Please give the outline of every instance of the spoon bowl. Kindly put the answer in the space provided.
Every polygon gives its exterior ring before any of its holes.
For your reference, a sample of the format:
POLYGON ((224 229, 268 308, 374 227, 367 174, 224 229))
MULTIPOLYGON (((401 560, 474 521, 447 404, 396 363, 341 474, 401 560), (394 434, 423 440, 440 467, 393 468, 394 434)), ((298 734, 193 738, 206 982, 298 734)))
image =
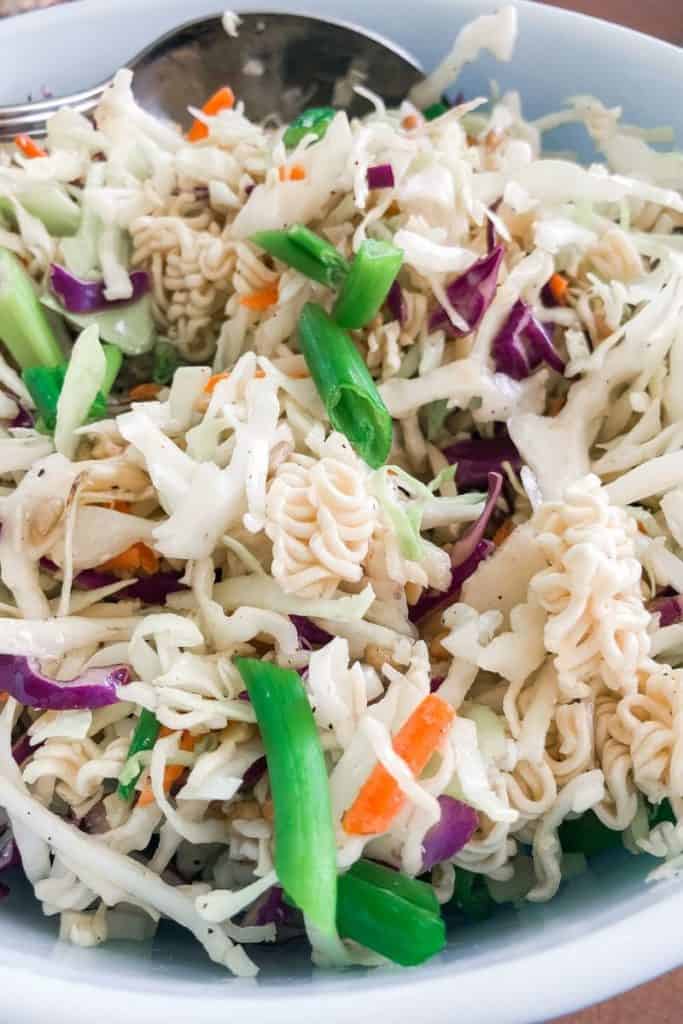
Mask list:
MULTIPOLYGON (((186 127, 191 119, 187 109, 190 105, 199 107, 217 88, 228 83, 237 97, 244 102, 248 116, 257 122, 270 115, 286 123, 307 107, 326 105, 344 107, 353 115, 361 115, 369 110, 369 101, 353 91, 358 84, 378 94, 389 105, 398 105, 413 85, 423 77, 417 62, 405 51, 377 35, 359 29, 352 25, 298 14, 255 12, 243 15, 236 35, 228 35, 219 16, 192 20, 163 35, 127 63, 134 73, 133 91, 139 103, 150 112, 186 127)), ((21 105, 0 107, 0 142, 23 132, 39 138, 45 135, 47 118, 63 106, 71 106, 85 114, 94 109, 110 79, 84 92, 21 105)))

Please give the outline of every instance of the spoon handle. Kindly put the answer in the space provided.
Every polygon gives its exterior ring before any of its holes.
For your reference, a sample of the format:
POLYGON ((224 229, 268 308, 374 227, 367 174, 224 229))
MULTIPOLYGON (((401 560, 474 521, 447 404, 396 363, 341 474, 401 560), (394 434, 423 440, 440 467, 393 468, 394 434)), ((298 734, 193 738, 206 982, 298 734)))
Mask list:
POLYGON ((56 97, 23 104, 0 106, 0 142, 9 141, 18 134, 25 133, 37 138, 45 137, 47 119, 64 106, 68 106, 80 113, 87 114, 95 108, 105 88, 110 84, 110 79, 92 88, 65 96, 56 97))

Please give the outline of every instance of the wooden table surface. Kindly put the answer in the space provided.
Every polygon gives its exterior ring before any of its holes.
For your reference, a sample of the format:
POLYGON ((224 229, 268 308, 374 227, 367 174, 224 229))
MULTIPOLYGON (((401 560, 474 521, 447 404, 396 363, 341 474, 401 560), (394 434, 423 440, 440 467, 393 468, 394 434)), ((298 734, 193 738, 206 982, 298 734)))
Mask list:
MULTIPOLYGON (((558 1019, 547 1024, 680 1024, 683 1020, 683 967, 632 991, 608 1001, 558 1019)), ((617 22, 683 46, 683 0, 647 0, 642 4, 634 0, 541 0, 565 8, 572 9, 617 22)), ((52 5, 61 0, 0 0, 0 16, 52 5)))

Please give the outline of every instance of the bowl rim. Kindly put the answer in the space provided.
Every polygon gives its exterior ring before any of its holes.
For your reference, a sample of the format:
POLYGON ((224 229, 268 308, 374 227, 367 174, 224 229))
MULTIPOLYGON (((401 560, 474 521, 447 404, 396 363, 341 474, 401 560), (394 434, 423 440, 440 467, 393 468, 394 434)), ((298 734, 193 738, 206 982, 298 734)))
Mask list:
MULTIPOLYGON (((413 1016, 417 1004, 423 1006, 435 1022, 450 1020, 467 1007, 467 1024, 530 1024, 609 997, 679 965, 683 957, 674 938, 683 909, 683 884, 668 881, 625 902, 623 917, 609 916, 591 925, 590 934, 561 938, 533 951, 510 949, 510 957, 454 974, 445 963, 419 969, 321 978, 314 988, 295 980, 285 985, 256 987, 254 982, 228 978, 225 984, 200 997, 193 985, 167 993, 159 989, 139 990, 121 1006, 121 986, 112 984, 100 970, 96 984, 86 978, 61 978, 40 971, 40 963, 0 963, 0 989, 6 1009, 19 1014, 12 1023, 36 1024, 59 1006, 69 1007, 69 1019, 76 1024, 84 1024, 96 1011, 99 1024, 119 1024, 124 1009, 127 1024, 146 1024, 163 1018, 165 1024, 187 1024, 189 1012, 194 1024, 215 1024, 216 1014, 231 1009, 252 1012, 260 1024, 320 1024, 320 997, 335 998, 325 1009, 335 1024, 358 1024, 360 1001, 369 997, 373 1014, 386 1013, 393 1024, 413 1016)), ((526 0, 515 0, 515 7, 539 24, 564 28, 580 42, 582 37, 620 43, 623 59, 667 61, 667 77, 683 80, 683 48, 596 17, 526 0)), ((140 0, 89 0, 43 9, 0 22, 0 50, 4 41, 41 32, 75 30, 83 19, 93 23, 115 5, 120 18, 139 10, 140 0)), ((321 10, 308 9, 306 3, 246 2, 235 4, 245 10, 287 8, 290 12, 322 17, 321 10)), ((497 7, 494 0, 459 0, 458 16, 463 20, 497 7)), ((146 12, 166 7, 166 0, 144 0, 146 12)))

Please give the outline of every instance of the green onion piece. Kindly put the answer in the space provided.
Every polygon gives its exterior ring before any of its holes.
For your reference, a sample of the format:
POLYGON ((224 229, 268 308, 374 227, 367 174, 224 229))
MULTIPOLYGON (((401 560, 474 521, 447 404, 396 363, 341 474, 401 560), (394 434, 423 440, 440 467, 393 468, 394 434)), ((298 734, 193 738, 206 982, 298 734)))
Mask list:
POLYGON ((648 824, 651 829, 663 822, 670 822, 676 825, 676 818, 669 800, 665 797, 660 803, 655 805, 647 803, 648 824))
POLYGON ((363 360, 346 332, 317 304, 307 302, 302 312, 299 323, 299 338, 302 352, 333 427, 345 435, 359 455, 373 468, 379 468, 386 460, 392 443, 392 422, 391 417, 363 360))
POLYGON ((392 244, 372 239, 366 239, 361 245, 342 286, 333 313, 334 319, 342 326, 348 329, 360 329, 375 317, 385 300, 390 288, 398 273, 403 259, 403 252, 392 244))
POLYGON ((266 662, 238 657, 235 663, 243 678, 255 713, 265 751, 274 808, 275 834, 275 865, 278 878, 286 893, 323 934, 333 935, 335 931, 336 903, 336 848, 326 765, 312 711, 301 680, 297 673, 266 662))
POLYGON ((491 897, 483 877, 479 874, 474 873, 460 867, 456 867, 455 891, 453 901, 466 917, 472 920, 483 920, 490 916, 494 908, 494 902, 491 897))
POLYGON ((160 730, 160 724, 153 712, 143 708, 133 734, 129 748, 125 765, 119 778, 118 793, 120 798, 127 801, 131 798, 139 777, 142 773, 142 769, 137 762, 137 755, 144 751, 149 751, 154 747, 160 730))
POLYGON ((14 360, 22 370, 38 366, 53 367, 62 362, 63 356, 37 298, 30 278, 16 257, 6 249, 0 249, 0 339, 6 346, 14 360))
POLYGON ((382 889, 424 910, 436 915, 440 915, 440 906, 433 887, 427 883, 407 876, 398 871, 369 860, 361 859, 353 864, 347 873, 353 877, 382 889))
MULTIPOLYGON (((58 366, 52 367, 37 366, 25 369, 21 375, 34 401, 41 420, 46 432, 53 433, 56 425, 58 401, 64 384, 68 363, 63 363, 58 366)), ((108 411, 106 397, 109 393, 122 363, 122 354, 115 346, 103 345, 106 364, 105 378, 89 410, 88 418, 89 422, 105 418, 108 411)))
POLYGON ((336 110, 331 107, 316 107, 306 109, 291 122, 284 134, 283 139, 286 147, 293 148, 307 135, 314 134, 320 139, 324 136, 330 123, 336 114, 336 110))
POLYGON ((622 832, 610 829, 602 823, 593 811, 588 811, 578 818, 570 819, 563 821, 558 831, 558 835, 563 851, 571 853, 582 853, 587 856, 594 856, 607 850, 620 847, 622 843, 622 832))
POLYGON ((169 343, 164 341, 158 341, 154 348, 153 355, 153 361, 152 380, 156 383, 162 385, 167 385, 171 383, 175 372, 180 362, 177 349, 169 343))
POLYGON ((123 361, 123 355, 120 349, 110 344, 102 344, 106 363, 105 374, 101 388, 101 393, 105 398, 109 396, 123 361))
POLYGON ((338 287, 349 272, 349 265, 334 246, 302 225, 294 225, 287 230, 269 230, 258 232, 251 237, 251 241, 262 248, 272 256, 297 270, 306 276, 328 287, 338 287))
POLYGON ((338 878, 338 897, 337 926, 341 937, 349 938, 403 966, 414 966, 422 963, 445 948, 446 942, 445 926, 440 914, 404 898, 395 891, 371 882, 352 869, 338 878))
POLYGON ((34 402, 46 429, 51 434, 54 430, 56 419, 57 404, 64 380, 66 370, 64 364, 54 367, 35 366, 25 369, 22 375, 25 384, 34 402))
POLYGON ((449 108, 446 103, 439 101, 427 107, 423 112, 425 119, 429 121, 436 119, 449 110, 449 108))

